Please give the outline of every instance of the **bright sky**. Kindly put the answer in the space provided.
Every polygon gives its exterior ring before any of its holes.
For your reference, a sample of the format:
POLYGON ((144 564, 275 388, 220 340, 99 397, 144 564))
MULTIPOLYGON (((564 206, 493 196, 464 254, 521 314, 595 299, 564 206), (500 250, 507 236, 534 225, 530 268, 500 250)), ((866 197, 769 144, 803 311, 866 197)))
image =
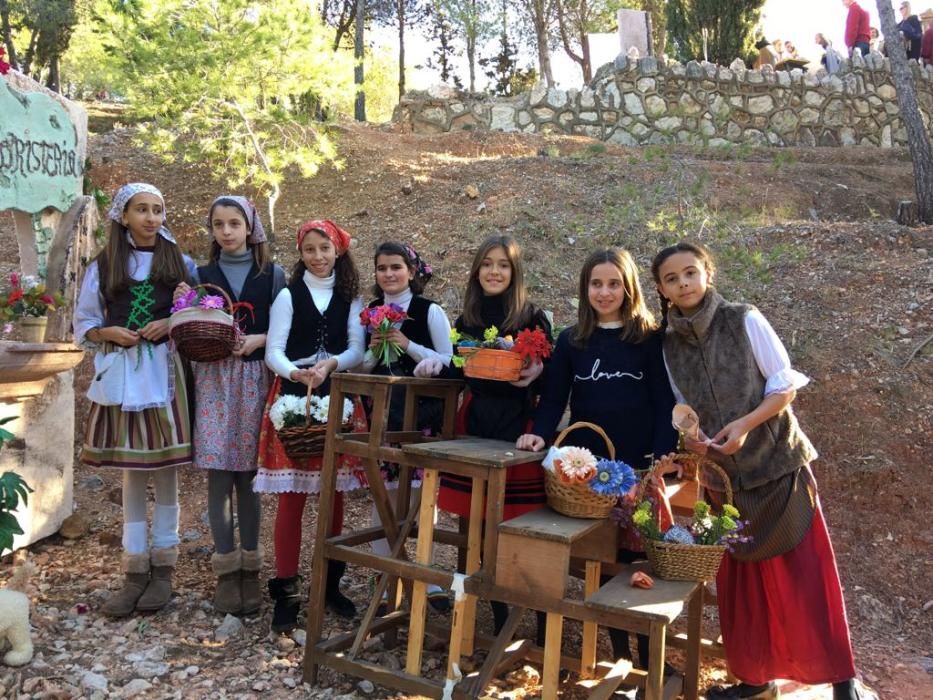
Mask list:
MULTIPOLYGON (((778 38, 793 41, 800 54, 812 60, 818 59, 821 53, 813 41, 815 34, 821 31, 843 54, 845 50, 843 37, 847 10, 840 0, 765 0, 762 23, 764 34, 771 40, 778 38)), ((432 49, 425 40, 410 32, 406 48, 409 71, 408 81, 411 89, 425 89, 440 82, 437 72, 413 69, 414 65, 423 64, 432 49)), ((583 83, 580 68, 558 49, 552 59, 556 80, 563 88, 578 87, 583 83)), ((618 41, 610 36, 600 36, 591 46, 595 66, 613 60, 619 51, 618 41)), ((872 26, 880 28, 876 0, 859 0, 861 6, 869 12, 872 26)), ((376 40, 379 44, 396 45, 394 30, 377 31, 376 40)), ((458 60, 458 74, 466 84, 468 74, 465 57, 458 60)), ((915 0, 913 9, 917 14, 933 4, 933 0, 915 0)), ((483 89, 487 83, 478 66, 477 89, 483 89)), ((900 18, 897 8, 901 1, 894 0, 896 20, 900 18)), ((534 63, 534 57, 530 55, 522 58, 529 64, 534 63)), ((490 47, 486 54, 495 51, 495 47, 490 47)))

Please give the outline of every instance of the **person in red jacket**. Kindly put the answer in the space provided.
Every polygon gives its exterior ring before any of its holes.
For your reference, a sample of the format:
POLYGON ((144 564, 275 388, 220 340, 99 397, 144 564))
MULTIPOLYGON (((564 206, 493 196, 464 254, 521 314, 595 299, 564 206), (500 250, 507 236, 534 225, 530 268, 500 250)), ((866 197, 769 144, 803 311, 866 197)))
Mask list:
POLYGON ((867 11, 861 8, 855 0, 842 0, 843 5, 848 8, 845 33, 845 42, 851 56, 856 49, 860 51, 863 56, 869 52, 870 32, 869 15, 867 11))
POLYGON ((920 55, 921 63, 927 65, 933 65, 933 25, 931 25, 924 33, 922 37, 921 50, 920 55))

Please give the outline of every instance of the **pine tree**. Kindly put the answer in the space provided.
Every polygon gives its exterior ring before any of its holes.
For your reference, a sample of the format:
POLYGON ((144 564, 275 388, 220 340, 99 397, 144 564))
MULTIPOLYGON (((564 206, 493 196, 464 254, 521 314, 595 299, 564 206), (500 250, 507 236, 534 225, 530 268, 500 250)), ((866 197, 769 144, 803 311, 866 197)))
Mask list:
POLYGON ((667 26, 673 54, 682 61, 703 60, 703 30, 707 31, 708 45, 708 59, 712 62, 727 66, 737 57, 746 59, 752 55, 754 30, 759 21, 764 0, 669 0, 667 7, 667 26))

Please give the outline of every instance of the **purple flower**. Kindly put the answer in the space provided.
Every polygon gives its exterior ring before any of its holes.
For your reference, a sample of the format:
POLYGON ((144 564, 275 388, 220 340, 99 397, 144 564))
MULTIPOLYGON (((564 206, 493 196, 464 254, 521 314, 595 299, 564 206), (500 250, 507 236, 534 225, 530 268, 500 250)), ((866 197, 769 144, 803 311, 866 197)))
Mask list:
POLYGON ((394 303, 392 303, 388 305, 390 309, 398 313, 404 314, 405 313, 403 308, 399 305, 394 303))
POLYGON ((175 313, 179 311, 190 307, 194 305, 197 299, 197 290, 191 289, 177 300, 171 308, 171 312, 175 313))
POLYGON ((206 295, 201 299, 200 306, 207 309, 224 309, 225 301, 223 297, 215 295, 206 295))

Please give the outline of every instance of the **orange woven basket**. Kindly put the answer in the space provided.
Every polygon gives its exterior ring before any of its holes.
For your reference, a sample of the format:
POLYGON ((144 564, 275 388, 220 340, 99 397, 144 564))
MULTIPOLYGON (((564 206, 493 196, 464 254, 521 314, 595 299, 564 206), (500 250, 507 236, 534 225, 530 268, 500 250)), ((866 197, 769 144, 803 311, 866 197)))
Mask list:
POLYGON ((490 348, 458 347, 456 352, 465 358, 464 373, 467 377, 500 381, 519 381, 524 362, 522 356, 515 352, 490 348))
MULTIPOLYGON (((548 469, 544 469, 547 504, 554 510, 569 517, 596 519, 608 518, 618 499, 618 495, 604 495, 593 492, 587 483, 567 484, 561 481, 559 476, 548 469)), ((560 447, 563 441, 570 432, 577 429, 587 428, 602 436, 608 451, 607 458, 615 461, 615 448, 603 429, 592 423, 580 421, 570 425, 560 433, 553 443, 554 447, 560 447)))

